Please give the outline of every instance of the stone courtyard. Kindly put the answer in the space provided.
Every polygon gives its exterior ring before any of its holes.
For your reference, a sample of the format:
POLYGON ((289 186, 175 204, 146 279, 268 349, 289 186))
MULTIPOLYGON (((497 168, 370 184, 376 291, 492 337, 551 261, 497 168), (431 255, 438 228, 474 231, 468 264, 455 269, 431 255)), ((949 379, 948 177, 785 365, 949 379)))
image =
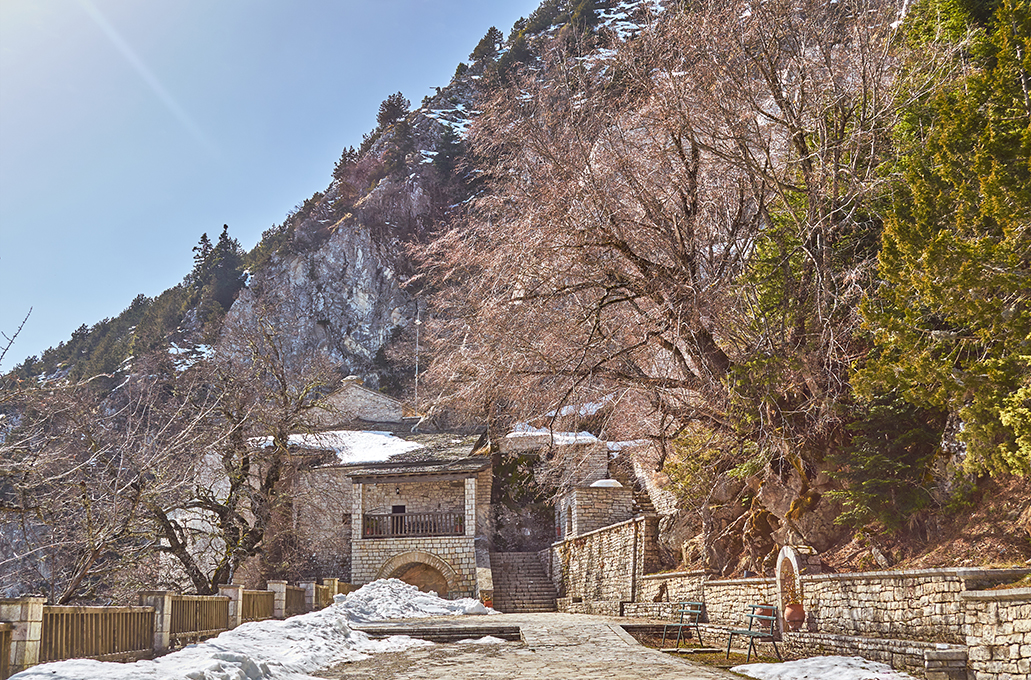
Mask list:
MULTIPOLYGON (((732 673, 679 659, 641 645, 619 626, 628 621, 624 618, 555 613, 505 614, 476 619, 476 625, 519 626, 522 640, 491 644, 449 643, 411 649, 403 652, 377 654, 364 661, 342 664, 322 672, 317 677, 335 680, 358 678, 375 678, 379 680, 525 680, 544 678, 551 680, 623 679, 628 680, 724 680, 740 677, 732 673)), ((434 627, 450 626, 459 627, 470 622, 451 618, 445 621, 433 619, 434 627)), ((405 620, 392 625, 400 632, 420 622, 405 620)))

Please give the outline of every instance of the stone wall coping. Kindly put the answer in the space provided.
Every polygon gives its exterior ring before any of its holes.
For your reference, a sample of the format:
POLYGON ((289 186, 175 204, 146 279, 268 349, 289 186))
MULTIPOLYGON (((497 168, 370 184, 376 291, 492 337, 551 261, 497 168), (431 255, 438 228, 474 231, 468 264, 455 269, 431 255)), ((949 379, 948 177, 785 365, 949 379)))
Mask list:
POLYGON ((643 580, 658 580, 670 578, 699 577, 705 576, 706 572, 702 570, 697 571, 688 571, 666 572, 644 575, 640 578, 643 580))
MULTIPOLYGON (((631 524, 635 522, 639 522, 653 515, 649 513, 645 513, 636 516, 630 519, 610 525, 588 532, 567 538, 552 544, 552 548, 557 548, 563 544, 575 541, 584 538, 612 530, 631 524)), ((657 517, 659 515, 653 514, 657 517)))
POLYGON ((877 638, 862 636, 853 636, 823 633, 814 633, 803 631, 798 632, 785 631, 781 634, 785 641, 792 639, 803 641, 818 642, 824 640, 848 643, 857 641, 890 646, 908 646, 938 653, 961 653, 966 656, 968 646, 962 645, 930 642, 917 640, 877 638))
POLYGON ((704 583, 705 587, 719 585, 719 586, 732 585, 751 585, 755 584, 768 585, 776 585, 776 579, 771 577, 752 577, 750 578, 727 579, 721 580, 709 580, 704 583))
POLYGON ((971 591, 964 591, 960 593, 960 597, 965 600, 990 601, 1021 600, 1031 602, 1031 588, 1014 588, 1010 589, 971 591))
POLYGON ((943 568, 912 570, 849 572, 829 574, 803 574, 798 576, 803 582, 812 581, 861 580, 867 579, 873 580, 915 578, 928 577, 952 577, 958 580, 977 580, 1019 577, 1031 572, 1027 569, 978 569, 949 567, 943 568))
POLYGON ((957 647, 958 648, 943 650, 938 649, 932 650, 924 650, 924 656, 925 660, 932 661, 966 661, 968 656, 966 647, 957 647))

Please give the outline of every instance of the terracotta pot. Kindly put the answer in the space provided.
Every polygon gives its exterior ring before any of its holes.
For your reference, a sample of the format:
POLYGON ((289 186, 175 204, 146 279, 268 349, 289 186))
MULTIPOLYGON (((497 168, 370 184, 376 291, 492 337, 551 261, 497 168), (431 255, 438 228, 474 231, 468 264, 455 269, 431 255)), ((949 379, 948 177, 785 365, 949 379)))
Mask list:
POLYGON ((784 611, 784 616, 786 624, 789 630, 794 631, 800 630, 805 620, 806 615, 802 603, 790 603, 785 606, 784 611))

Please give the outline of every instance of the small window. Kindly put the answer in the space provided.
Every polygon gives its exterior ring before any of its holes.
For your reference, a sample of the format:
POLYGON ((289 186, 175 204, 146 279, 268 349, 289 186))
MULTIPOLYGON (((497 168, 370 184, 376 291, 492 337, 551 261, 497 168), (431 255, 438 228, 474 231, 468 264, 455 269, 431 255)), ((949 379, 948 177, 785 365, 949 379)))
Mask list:
POLYGON ((406 505, 392 505, 392 514, 405 514, 406 510, 406 505))

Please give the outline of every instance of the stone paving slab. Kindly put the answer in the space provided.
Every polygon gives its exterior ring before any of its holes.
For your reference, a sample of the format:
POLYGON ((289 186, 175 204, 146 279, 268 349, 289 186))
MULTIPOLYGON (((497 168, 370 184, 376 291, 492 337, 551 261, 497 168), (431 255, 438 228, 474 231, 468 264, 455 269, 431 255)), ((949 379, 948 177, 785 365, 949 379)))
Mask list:
MULTIPOLYGON (((460 643, 415 648, 401 653, 377 654, 366 660, 339 665, 321 672, 318 677, 336 680, 356 678, 374 678, 378 680, 516 680, 544 678, 558 680, 591 680, 600 678, 624 680, 723 680, 740 677, 725 671, 672 657, 641 645, 618 625, 626 619, 597 616, 554 613, 500 614, 487 618, 476 617, 476 624, 519 625, 524 642, 508 642, 488 645, 460 643)), ((472 617, 451 618, 432 618, 433 626, 460 626, 472 617)), ((395 622, 399 629, 414 622, 395 622)))

